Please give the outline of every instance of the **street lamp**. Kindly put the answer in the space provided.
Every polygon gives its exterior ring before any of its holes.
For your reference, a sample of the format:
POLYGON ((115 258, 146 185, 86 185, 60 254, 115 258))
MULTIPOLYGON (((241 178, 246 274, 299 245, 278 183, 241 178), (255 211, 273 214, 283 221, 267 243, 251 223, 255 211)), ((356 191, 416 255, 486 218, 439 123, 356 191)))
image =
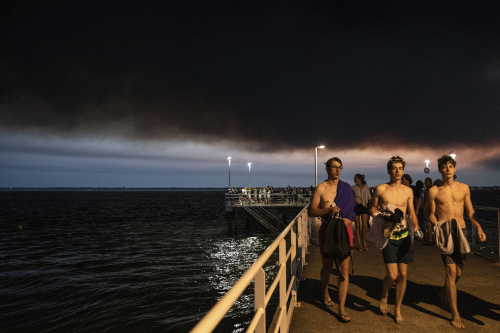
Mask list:
MULTIPOLYGON (((453 153, 453 150, 450 154, 450 155, 455 161, 456 156, 457 155, 453 153)), ((457 178, 457 174, 455 172, 453 179, 456 179, 457 178)))
POLYGON ((229 188, 228 186, 229 190, 231 188, 230 181, 230 169, 231 161, 232 157, 228 156, 230 157, 227 157, 229 165, 229 188))
POLYGON ((318 147, 319 149, 323 149, 326 147, 323 145, 319 145, 321 146, 316 146, 315 149, 315 187, 317 187, 317 151, 318 147))
POLYGON ((250 187, 251 182, 250 179, 251 179, 250 176, 251 164, 253 164, 249 162, 248 164, 249 172, 249 189, 250 187))
POLYGON ((429 171, 428 165, 429 167, 430 160, 425 160, 426 166, 424 169, 424 171, 427 175, 428 174, 430 170, 429 171))

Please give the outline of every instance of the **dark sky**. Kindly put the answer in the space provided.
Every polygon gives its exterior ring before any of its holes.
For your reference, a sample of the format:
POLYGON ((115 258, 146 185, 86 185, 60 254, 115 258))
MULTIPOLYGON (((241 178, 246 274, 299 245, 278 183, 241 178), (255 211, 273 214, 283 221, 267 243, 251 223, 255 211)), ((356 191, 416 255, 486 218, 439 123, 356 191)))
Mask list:
POLYGON ((318 139, 318 132, 326 138, 333 136, 344 146, 384 132, 407 141, 430 145, 457 140, 484 142, 498 137, 499 45, 498 2, 470 1, 465 5, 459 1, 409 1, 403 5, 398 1, 339 1, 247 3, 220 1, 89 1, 8 1, 2 5, 3 102, 7 116, 6 125, 16 127, 34 126, 56 131, 103 130, 120 120, 133 122, 133 127, 128 134, 143 138, 182 135, 218 138, 256 139, 272 149, 288 146, 312 146, 318 139), (362 136, 352 136, 354 128, 362 129, 362 136), (466 128, 467 135, 460 135, 456 128, 466 128))
MULTIPOLYGON (((498 1, 345 1, 2 1, 2 72, 1 129, 16 133, 42 133, 67 136, 116 136, 136 141, 165 140, 193 140, 206 143, 230 142, 243 149, 258 152, 272 152, 309 148, 320 143, 345 149, 364 147, 441 147, 454 145, 499 147, 500 26, 498 1)), ((498 154, 485 163, 499 164, 498 154)))

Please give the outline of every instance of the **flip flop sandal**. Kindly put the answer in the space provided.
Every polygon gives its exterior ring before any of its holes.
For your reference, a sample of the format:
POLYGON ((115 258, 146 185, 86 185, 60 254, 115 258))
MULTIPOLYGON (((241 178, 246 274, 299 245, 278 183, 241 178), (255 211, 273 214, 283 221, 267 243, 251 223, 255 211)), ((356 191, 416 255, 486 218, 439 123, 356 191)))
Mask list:
POLYGON ((349 316, 345 313, 341 314, 339 316, 340 321, 344 323, 349 323, 351 320, 349 316))
POLYGON ((334 306, 334 302, 330 299, 329 300, 325 299, 324 300, 324 305, 328 307, 332 307, 334 306))

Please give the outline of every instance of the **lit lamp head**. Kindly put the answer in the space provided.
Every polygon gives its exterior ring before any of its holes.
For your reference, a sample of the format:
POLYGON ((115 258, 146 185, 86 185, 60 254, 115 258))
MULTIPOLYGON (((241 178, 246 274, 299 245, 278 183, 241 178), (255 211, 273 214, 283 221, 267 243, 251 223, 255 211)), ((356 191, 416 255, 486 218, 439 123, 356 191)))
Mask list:
MULTIPOLYGON (((450 153, 450 157, 452 157, 455 161, 456 157, 456 154, 452 153, 450 153)), ((455 172, 453 179, 456 179, 457 178, 457 174, 455 172)))

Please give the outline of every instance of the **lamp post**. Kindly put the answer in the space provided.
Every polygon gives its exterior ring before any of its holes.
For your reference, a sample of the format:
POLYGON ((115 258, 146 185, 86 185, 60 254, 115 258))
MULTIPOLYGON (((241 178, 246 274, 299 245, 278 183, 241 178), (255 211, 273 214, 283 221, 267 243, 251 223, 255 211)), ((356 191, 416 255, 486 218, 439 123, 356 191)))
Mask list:
POLYGON ((251 181, 250 182, 251 179, 250 174, 251 168, 251 164, 253 164, 249 162, 248 164, 249 174, 249 187, 250 189, 251 181))
POLYGON ((430 160, 425 160, 426 166, 424 169, 424 171, 427 175, 428 174, 430 170, 429 171, 428 165, 429 167, 430 160))
MULTIPOLYGON (((455 160, 455 159, 457 155, 453 153, 453 150, 450 154, 451 157, 455 160)), ((457 178, 457 174, 455 172, 453 179, 456 179, 457 178)))
POLYGON ((323 149, 326 147, 323 145, 319 145, 321 146, 316 146, 315 149, 315 187, 317 187, 317 151, 318 147, 319 149, 323 149))
POLYGON ((230 169, 231 161, 232 157, 228 156, 230 157, 227 157, 229 165, 229 187, 227 188, 231 189, 230 180, 230 169))

